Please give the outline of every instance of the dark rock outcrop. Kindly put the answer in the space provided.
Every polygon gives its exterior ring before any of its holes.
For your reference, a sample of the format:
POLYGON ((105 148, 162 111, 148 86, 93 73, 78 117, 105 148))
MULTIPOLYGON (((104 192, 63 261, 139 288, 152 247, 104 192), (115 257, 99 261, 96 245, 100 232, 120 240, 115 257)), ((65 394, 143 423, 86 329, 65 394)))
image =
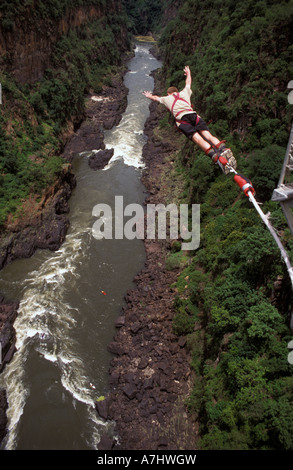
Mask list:
POLYGON ((59 248, 65 238, 69 224, 68 219, 68 212, 69 210, 68 201, 75 185, 75 178, 71 170, 70 165, 64 165, 63 170, 54 185, 46 191, 40 202, 32 201, 27 201, 27 205, 24 209, 24 214, 15 221, 8 223, 5 230, 0 234, 0 269, 9 263, 16 259, 30 257, 38 249, 46 249, 55 250, 59 248))
MULTIPOLYGON (((9 363, 16 349, 15 346, 16 336, 13 324, 17 315, 18 303, 5 301, 4 297, 0 295, 0 369, 0 373, 3 371, 7 363, 9 363)), ((4 389, 0 389, 0 444, 7 433, 7 424, 8 422, 6 413, 8 405, 6 397, 6 392, 4 389)))
MULTIPOLYGON (((79 128, 71 137, 68 141, 64 149, 63 156, 68 161, 72 161, 73 157, 78 153, 105 150, 104 137, 104 130, 110 129, 119 123, 127 105, 127 95, 128 91, 123 82, 123 77, 127 69, 123 67, 120 73, 112 79, 112 85, 104 87, 100 95, 93 94, 88 96, 86 102, 85 117, 79 128)), ((105 163, 111 151, 111 149, 104 154, 100 154, 90 160, 98 161, 99 157, 106 156, 105 163)), ((124 62, 127 58, 125 55, 124 62)))
POLYGON ((0 444, 2 440, 3 440, 7 433, 7 428, 8 420, 6 415, 7 405, 6 392, 4 389, 0 389, 0 444))
POLYGON ((101 150, 94 154, 89 157, 88 162, 90 167, 94 170, 102 169, 107 165, 114 153, 114 149, 110 149, 108 150, 101 150))
POLYGON ((15 346, 16 338, 15 331, 13 327, 13 324, 17 315, 18 303, 16 302, 7 302, 4 297, 0 295, 0 336, 1 354, 0 373, 4 369, 5 365, 10 361, 12 356, 15 351, 15 346))

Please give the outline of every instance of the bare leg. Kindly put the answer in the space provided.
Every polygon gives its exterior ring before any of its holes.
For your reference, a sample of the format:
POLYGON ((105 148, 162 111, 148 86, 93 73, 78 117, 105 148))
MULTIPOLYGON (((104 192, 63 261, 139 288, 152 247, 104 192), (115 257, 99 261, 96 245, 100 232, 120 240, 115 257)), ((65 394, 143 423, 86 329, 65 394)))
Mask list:
POLYGON ((202 130, 204 131, 200 131, 200 135, 206 140, 210 142, 212 145, 216 146, 220 141, 208 131, 206 130, 202 130))
MULTIPOLYGON (((192 138, 193 142, 197 144, 210 158, 216 163, 219 157, 214 149, 212 145, 216 147, 221 150, 218 144, 222 145, 222 140, 221 142, 207 130, 203 130, 194 134, 192 138)), ((226 169, 224 166, 223 170, 225 174, 228 174, 230 171, 229 167, 236 169, 237 163, 235 158, 232 153, 230 149, 226 149, 224 145, 222 148, 221 155, 227 163, 219 162, 223 165, 229 164, 226 169)))
MULTIPOLYGON (((197 131, 192 137, 193 142, 195 143, 204 151, 208 150, 211 146, 211 144, 205 140, 197 131)), ((208 132, 206 131, 205 131, 203 132, 208 132)), ((213 137, 212 135, 211 137, 213 137)))

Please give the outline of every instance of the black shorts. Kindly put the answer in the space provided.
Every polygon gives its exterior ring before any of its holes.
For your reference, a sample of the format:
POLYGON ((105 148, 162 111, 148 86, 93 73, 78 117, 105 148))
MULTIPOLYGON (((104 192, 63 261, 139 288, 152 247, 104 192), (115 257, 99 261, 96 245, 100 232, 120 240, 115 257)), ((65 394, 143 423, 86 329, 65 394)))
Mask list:
POLYGON ((197 132, 205 130, 209 131, 209 129, 205 122, 201 117, 196 114, 198 113, 189 113, 191 114, 186 114, 179 120, 182 121, 178 127, 185 135, 187 137, 192 140, 193 135, 197 132))

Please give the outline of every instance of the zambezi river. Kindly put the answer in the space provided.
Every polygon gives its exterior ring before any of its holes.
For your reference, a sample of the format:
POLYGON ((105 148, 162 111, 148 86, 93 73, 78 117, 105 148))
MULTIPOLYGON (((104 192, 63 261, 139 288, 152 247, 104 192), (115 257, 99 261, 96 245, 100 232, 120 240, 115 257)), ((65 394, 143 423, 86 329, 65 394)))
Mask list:
POLYGON ((87 164, 91 149, 74 157, 73 168, 78 183, 70 199, 70 227, 65 240, 58 251, 39 250, 31 258, 16 260, 0 272, 0 291, 7 299, 20 300, 18 316, 14 324, 17 337, 17 352, 0 377, 0 387, 7 389, 9 432, 2 444, 4 450, 88 450, 96 448, 102 434, 115 424, 101 420, 95 409, 95 402, 107 394, 109 365, 112 357, 106 348, 115 334, 115 321, 121 311, 126 291, 133 287, 133 277, 144 267, 145 257, 144 245, 141 239, 114 239, 107 239, 96 236, 93 227, 96 220, 94 208, 97 204, 105 204, 114 209, 115 196, 122 196, 124 205, 133 203, 142 205, 146 195, 141 181, 142 149, 146 139, 142 132, 149 113, 149 102, 142 94, 142 90, 152 90, 154 85, 150 72, 162 66, 150 52, 150 44, 137 42, 124 82, 129 91, 127 108, 119 125, 105 133, 106 148, 114 148, 114 155, 104 170, 93 171, 87 164))

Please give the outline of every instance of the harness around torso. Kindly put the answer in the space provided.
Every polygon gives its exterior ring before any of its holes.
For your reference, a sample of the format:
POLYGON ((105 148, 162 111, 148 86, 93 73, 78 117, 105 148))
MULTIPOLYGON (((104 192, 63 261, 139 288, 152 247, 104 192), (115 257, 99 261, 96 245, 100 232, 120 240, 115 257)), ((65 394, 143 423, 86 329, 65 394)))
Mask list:
MULTIPOLYGON (((171 108, 171 112, 174 116, 176 121, 180 123, 183 123, 188 124, 187 122, 177 118, 177 116, 181 114, 183 111, 190 112, 190 111, 195 112, 191 106, 189 109, 182 109, 175 113, 174 115, 173 109, 174 111, 174 107, 177 101, 180 100, 184 102, 189 106, 190 106, 190 103, 188 101, 181 97, 179 93, 175 93, 177 94, 173 94, 174 98, 174 100, 171 108)), ((196 123, 197 124, 200 118, 198 114, 197 116, 196 123)))

